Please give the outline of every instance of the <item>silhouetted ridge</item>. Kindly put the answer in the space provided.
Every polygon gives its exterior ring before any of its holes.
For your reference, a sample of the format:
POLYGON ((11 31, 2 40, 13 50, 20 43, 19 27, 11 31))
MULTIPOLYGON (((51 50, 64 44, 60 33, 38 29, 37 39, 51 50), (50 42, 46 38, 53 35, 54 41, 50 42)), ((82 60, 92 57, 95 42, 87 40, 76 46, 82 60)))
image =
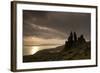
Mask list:
POLYGON ((91 41, 88 41, 88 43, 85 39, 83 34, 78 37, 77 36, 76 32, 73 33, 71 32, 67 40, 66 40, 64 45, 58 46, 54 48, 48 48, 44 50, 41 50, 32 55, 29 55, 23 56, 23 62, 33 62, 48 61, 54 61, 69 60, 78 60, 87 59, 91 59, 91 41))

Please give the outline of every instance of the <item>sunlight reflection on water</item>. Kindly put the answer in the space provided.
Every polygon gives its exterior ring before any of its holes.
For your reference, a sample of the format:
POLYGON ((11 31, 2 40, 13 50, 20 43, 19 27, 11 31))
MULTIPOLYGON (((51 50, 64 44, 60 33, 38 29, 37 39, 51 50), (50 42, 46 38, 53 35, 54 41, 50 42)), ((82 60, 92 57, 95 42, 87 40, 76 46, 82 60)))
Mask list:
POLYGON ((30 55, 34 54, 40 50, 47 49, 56 48, 57 46, 61 46, 59 45, 49 45, 51 46, 48 45, 46 46, 24 46, 23 53, 23 55, 30 55))

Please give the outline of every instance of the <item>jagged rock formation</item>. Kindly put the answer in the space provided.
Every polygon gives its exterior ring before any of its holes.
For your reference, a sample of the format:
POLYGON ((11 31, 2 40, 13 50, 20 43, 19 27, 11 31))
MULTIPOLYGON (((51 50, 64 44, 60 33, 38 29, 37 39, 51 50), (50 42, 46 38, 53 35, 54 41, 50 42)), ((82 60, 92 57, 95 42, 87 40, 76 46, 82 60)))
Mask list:
POLYGON ((65 42, 65 46, 63 50, 64 51, 66 51, 73 48, 79 48, 79 46, 86 44, 86 41, 83 35, 82 35, 79 37, 78 38, 76 32, 74 32, 74 34, 71 32, 68 38, 68 41, 65 42))

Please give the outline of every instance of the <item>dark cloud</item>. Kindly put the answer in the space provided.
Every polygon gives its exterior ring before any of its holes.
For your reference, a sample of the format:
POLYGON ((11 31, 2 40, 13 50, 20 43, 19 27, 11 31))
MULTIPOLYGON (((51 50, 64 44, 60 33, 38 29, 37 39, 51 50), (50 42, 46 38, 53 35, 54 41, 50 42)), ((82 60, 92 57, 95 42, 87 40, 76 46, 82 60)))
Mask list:
POLYGON ((78 35, 78 36, 82 34, 86 37, 87 40, 90 40, 90 29, 91 31, 90 27, 92 26, 90 26, 91 22, 90 24, 91 20, 90 21, 91 17, 89 13, 81 13, 65 12, 58 12, 42 11, 37 11, 23 10, 23 21, 24 19, 23 23, 24 27, 23 28, 24 32, 24 36, 35 36, 43 38, 51 39, 52 38, 56 38, 63 39, 67 38, 70 32, 72 31, 77 33, 78 35))
POLYGON ((25 30, 24 31, 24 36, 35 36, 41 38, 50 39, 54 39, 54 37, 55 36, 58 36, 56 37, 55 38, 57 39, 58 38, 59 39, 66 38, 65 35, 65 33, 59 31, 51 28, 45 27, 38 25, 30 23, 25 25, 28 25, 28 27, 26 26, 24 26, 25 30), (30 26, 30 30, 29 28, 30 26))

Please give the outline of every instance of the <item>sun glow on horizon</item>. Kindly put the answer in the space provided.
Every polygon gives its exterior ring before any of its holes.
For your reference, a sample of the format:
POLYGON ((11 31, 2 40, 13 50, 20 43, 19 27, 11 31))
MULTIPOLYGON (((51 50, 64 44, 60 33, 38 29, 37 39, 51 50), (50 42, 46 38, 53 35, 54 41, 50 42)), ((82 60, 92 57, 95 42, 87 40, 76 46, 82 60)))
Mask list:
POLYGON ((39 47, 37 46, 33 46, 31 52, 31 54, 35 54, 38 50, 39 52, 39 47))

